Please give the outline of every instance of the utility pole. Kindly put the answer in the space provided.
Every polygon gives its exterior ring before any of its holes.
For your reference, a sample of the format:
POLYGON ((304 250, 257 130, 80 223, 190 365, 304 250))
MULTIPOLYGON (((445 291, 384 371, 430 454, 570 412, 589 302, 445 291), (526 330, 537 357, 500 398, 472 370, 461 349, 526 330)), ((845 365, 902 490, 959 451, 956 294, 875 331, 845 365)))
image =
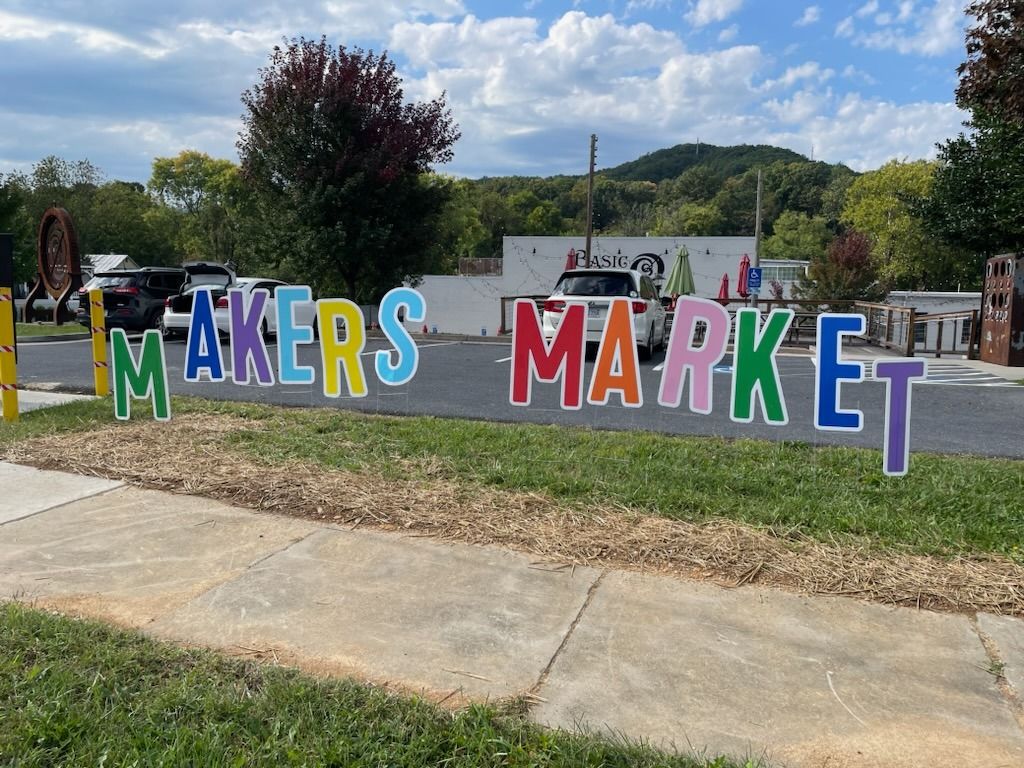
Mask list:
POLYGON ((587 196, 586 249, 586 267, 590 269, 591 265, 592 217, 593 219, 593 190, 596 154, 596 150, 597 138, 596 134, 591 134, 590 141, 589 166, 587 196))
POLYGON ((760 262, 761 230, 762 229, 761 220, 762 198, 762 172, 759 168, 757 178, 756 201, 755 226, 755 232, 754 267, 760 267, 760 262))

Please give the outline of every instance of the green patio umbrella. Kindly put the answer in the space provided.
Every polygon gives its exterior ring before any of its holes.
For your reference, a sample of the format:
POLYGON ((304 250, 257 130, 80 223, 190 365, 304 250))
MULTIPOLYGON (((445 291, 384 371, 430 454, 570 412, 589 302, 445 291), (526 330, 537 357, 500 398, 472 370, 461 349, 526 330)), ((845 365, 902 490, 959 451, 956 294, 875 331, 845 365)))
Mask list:
POLYGON ((690 295, 695 293, 695 286, 687 248, 683 246, 678 250, 677 258, 662 289, 662 293, 671 297, 673 308, 677 297, 683 295, 690 295))

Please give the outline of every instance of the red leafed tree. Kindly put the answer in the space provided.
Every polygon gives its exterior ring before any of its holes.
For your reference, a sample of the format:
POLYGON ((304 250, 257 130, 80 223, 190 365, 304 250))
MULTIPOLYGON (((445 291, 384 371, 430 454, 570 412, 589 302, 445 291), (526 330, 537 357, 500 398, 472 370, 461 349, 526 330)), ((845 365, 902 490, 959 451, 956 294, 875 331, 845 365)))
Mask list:
POLYGON ((432 264, 437 219, 448 196, 448 184, 432 174, 432 166, 449 161, 459 132, 442 97, 422 103, 406 103, 394 63, 384 54, 330 46, 324 37, 317 41, 298 39, 273 49, 268 66, 260 70, 259 82, 241 95, 246 111, 238 144, 244 176, 255 187, 277 270, 311 283, 322 293, 341 290, 356 301, 372 301, 407 277, 416 277, 432 264))
POLYGON ((962 107, 1000 114, 1003 118, 1024 124, 1024 4, 1019 0, 975 0, 966 7, 967 14, 973 17, 976 23, 967 33, 966 40, 967 59, 959 68, 960 82, 957 91, 957 100, 962 107))
POLYGON ((818 300, 837 299, 877 300, 884 296, 886 290, 878 284, 871 257, 872 247, 870 237, 850 228, 830 243, 824 256, 814 258, 808 268, 808 274, 796 287, 795 293, 801 298, 809 298, 818 300))

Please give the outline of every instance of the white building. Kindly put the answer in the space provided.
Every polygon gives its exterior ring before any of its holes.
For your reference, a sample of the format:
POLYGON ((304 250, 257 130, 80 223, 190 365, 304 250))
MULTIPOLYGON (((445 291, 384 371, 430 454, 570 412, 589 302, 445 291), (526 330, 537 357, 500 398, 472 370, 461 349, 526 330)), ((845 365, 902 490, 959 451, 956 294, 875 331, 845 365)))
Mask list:
MULTIPOLYGON (((502 260, 492 260, 500 266, 500 274, 474 275, 426 275, 416 287, 425 298, 427 309, 426 325, 432 332, 490 335, 510 330, 511 300, 516 297, 549 295, 558 278, 565 269, 570 248, 576 252, 579 267, 586 266, 585 241, 584 236, 532 237, 504 237, 502 260)), ((688 249, 697 296, 716 298, 724 275, 729 275, 730 295, 734 296, 740 261, 744 254, 754 257, 754 237, 593 237, 591 266, 636 269, 649 275, 659 287, 664 283, 682 245, 688 249)), ((770 280, 778 280, 783 284, 786 296, 790 296, 790 286, 804 274, 807 262, 763 260, 762 296, 768 296, 770 280)))
POLYGON ((979 323, 982 298, 982 292, 895 291, 887 295, 885 303, 895 306, 914 308, 916 317, 914 328, 915 346, 920 349, 935 349, 938 345, 941 324, 942 348, 966 353, 969 346, 972 330, 969 318, 941 318, 948 313, 968 313, 975 309, 979 311, 979 323), (929 316, 938 316, 933 319, 929 316))

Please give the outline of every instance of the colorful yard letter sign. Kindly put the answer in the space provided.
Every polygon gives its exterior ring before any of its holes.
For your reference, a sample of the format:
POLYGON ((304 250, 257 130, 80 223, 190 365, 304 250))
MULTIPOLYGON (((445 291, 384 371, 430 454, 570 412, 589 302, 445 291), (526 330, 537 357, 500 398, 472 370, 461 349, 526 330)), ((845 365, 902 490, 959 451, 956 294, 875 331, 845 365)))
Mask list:
POLYGON ((189 324, 186 347, 184 380, 193 383, 201 381, 200 375, 204 370, 208 375, 210 381, 219 382, 224 381, 225 377, 218 330, 216 325, 212 295, 209 289, 199 289, 194 292, 191 319, 189 324))
POLYGON ((418 348, 399 318, 400 309, 405 308, 407 321, 419 324, 426 319, 426 304, 421 294, 413 289, 404 287, 391 289, 382 299, 378 312, 380 328, 395 350, 398 360, 392 363, 392 354, 384 350, 377 351, 375 355, 375 369, 380 382, 390 386, 398 386, 408 383, 415 375, 418 368, 419 356, 418 348))
POLYGON ((154 329, 147 330, 143 335, 138 362, 133 356, 125 331, 119 327, 110 330, 113 384, 114 388, 115 418, 127 421, 130 417, 130 400, 152 398, 154 418, 159 421, 168 421, 171 416, 169 390, 163 342, 160 332, 154 329))
POLYGON ((583 370, 586 342, 586 306, 581 303, 567 303, 550 345, 546 344, 535 303, 528 299, 516 299, 513 312, 513 336, 510 387, 510 401, 511 405, 526 406, 531 404, 533 378, 550 384, 561 379, 561 405, 562 409, 577 410, 582 407, 584 385, 583 370))
POLYGON ((768 424, 783 425, 788 424, 788 415, 780 381, 776 358, 777 352, 788 330, 794 314, 791 309, 775 309, 770 312, 763 328, 758 329, 760 314, 757 309, 745 307, 736 311, 735 356, 732 383, 732 398, 731 419, 736 422, 752 423, 755 397, 760 400, 763 417, 768 424))
POLYGON ((360 356, 365 346, 365 333, 362 313, 357 305, 347 299, 321 299, 316 302, 318 323, 320 334, 323 381, 323 392, 326 397, 336 398, 342 395, 340 370, 343 370, 349 394, 353 397, 366 397, 368 389, 360 356), (345 339, 338 339, 337 319, 344 321, 345 339))
POLYGON ((718 302, 687 296, 677 299, 674 320, 666 354, 658 401, 661 406, 679 408, 687 372, 690 371, 691 381, 689 391, 689 411, 706 415, 712 413, 713 370, 725 354, 728 341, 731 321, 727 311, 718 302), (702 346, 694 346, 692 342, 699 322, 703 322, 706 327, 702 346))
POLYGON ((228 294, 229 316, 229 344, 232 363, 232 381, 237 384, 248 385, 251 380, 251 373, 255 373, 256 383, 262 386, 270 386, 274 384, 274 377, 269 356, 263 336, 263 329, 269 292, 265 289, 254 289, 250 294, 238 289, 229 289, 228 294))
POLYGON ((839 408, 840 396, 840 381, 848 381, 858 383, 864 381, 864 365, 855 361, 841 361, 842 336, 864 335, 866 323, 864 316, 858 315, 823 313, 817 317, 816 378, 815 386, 814 423, 817 430, 860 432, 863 428, 863 413, 856 409, 844 410, 839 408))
POLYGON ((911 402, 911 381, 926 379, 927 371, 926 361, 922 359, 875 361, 873 369, 874 379, 886 381, 885 432, 883 447, 883 470, 886 475, 901 476, 907 474, 909 463, 909 445, 911 402))
POLYGON ((642 407, 642 395, 636 339, 631 302, 624 298, 614 298, 611 302, 599 345, 587 400, 591 405, 606 405, 612 392, 619 393, 622 405, 626 407, 642 407))
POLYGON ((314 334, 312 327, 297 324, 295 313, 295 304, 306 303, 312 304, 312 292, 308 286, 283 286, 277 288, 275 295, 277 318, 277 338, 278 380, 283 384, 309 385, 315 382, 315 369, 311 366, 299 366, 296 360, 297 344, 313 344, 314 334))

